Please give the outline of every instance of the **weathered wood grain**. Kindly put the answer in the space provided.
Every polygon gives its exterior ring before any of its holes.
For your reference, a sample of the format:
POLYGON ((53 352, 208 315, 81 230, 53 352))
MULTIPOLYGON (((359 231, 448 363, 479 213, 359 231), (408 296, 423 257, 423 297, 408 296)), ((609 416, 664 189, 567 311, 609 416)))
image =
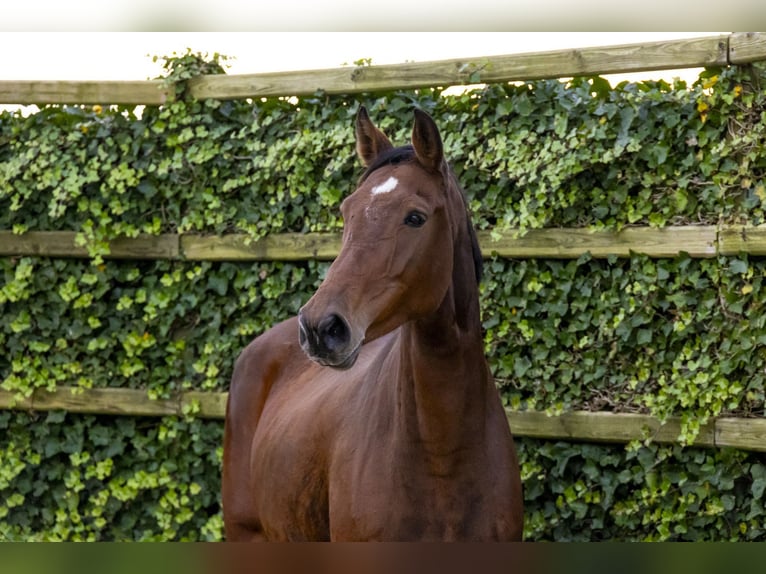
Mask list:
POLYGON ((207 419, 223 419, 225 416, 228 393, 224 392, 215 392, 189 391, 181 394, 179 401, 181 412, 183 412, 184 407, 188 405, 197 409, 194 411, 196 416, 207 419))
POLYGON ((0 104, 44 105, 49 104, 95 104, 110 105, 114 104, 161 105, 173 98, 172 88, 167 88, 161 80, 130 81, 18 81, 2 80, 0 84, 0 104))
POLYGON ((320 90, 329 94, 347 94, 372 91, 501 82, 653 70, 699 67, 726 64, 728 36, 710 36, 698 38, 638 44, 632 44, 462 59, 453 59, 425 62, 227 76, 203 76, 190 81, 190 91, 197 98, 225 99, 308 95, 320 90))
POLYGON ((59 387, 53 392, 42 389, 35 390, 31 397, 19 399, 10 392, 0 390, 0 409, 27 410, 39 411, 62 410, 75 413, 134 416, 183 416, 187 410, 202 418, 211 419, 224 419, 227 393, 188 391, 168 399, 151 399, 143 389, 107 388, 85 389, 70 387, 59 387))
POLYGON ((61 386, 51 392, 44 389, 36 389, 31 397, 18 401, 9 391, 0 391, 0 408, 7 409, 40 411, 63 410, 74 413, 137 416, 166 416, 180 413, 179 400, 150 400, 145 390, 114 388, 86 389, 61 386))
POLYGON ((719 241, 718 250, 721 255, 736 255, 740 253, 747 253, 751 255, 766 255, 766 225, 761 226, 738 226, 722 227, 719 234, 719 241))
POLYGON ((109 259, 175 259, 180 257, 180 236, 176 234, 168 234, 156 235, 142 234, 134 238, 122 237, 110 242, 110 254, 103 257, 109 259))
MULTIPOLYGON (((0 230, 0 256, 37 256, 71 258, 88 258, 87 248, 76 245, 76 232, 64 231, 31 231, 20 234, 16 234, 8 230, 0 230)), ((178 235, 172 234, 153 235, 142 234, 134 238, 118 238, 110 243, 110 254, 103 256, 110 259, 171 259, 178 258, 180 253, 180 240, 178 235)))
POLYGON ((86 249, 75 244, 76 233, 68 231, 31 231, 20 234, 16 234, 9 230, 0 230, 0 256, 35 256, 58 257, 71 257, 78 258, 87 257, 88 253, 86 249))
POLYGON ((243 235, 209 236, 183 235, 180 240, 182 255, 189 260, 269 260, 290 261, 311 259, 322 260, 330 260, 336 257, 340 247, 340 233, 286 233, 272 235, 254 241, 243 235))
POLYGON ((694 257, 712 257, 716 255, 717 230, 715 226, 679 226, 660 228, 640 227, 626 228, 620 231, 593 231, 586 229, 566 228, 552 228, 529 230, 525 235, 517 237, 514 231, 506 232, 497 240, 493 240, 489 232, 478 233, 483 255, 496 255, 508 258, 576 258, 587 252, 596 258, 604 258, 613 255, 620 257, 629 257, 631 253, 641 253, 654 257, 673 257, 685 252, 694 257))
POLYGON ((760 451, 762 452, 766 451, 766 419, 762 418, 720 418, 715 421, 715 445, 721 447, 733 447, 748 450, 760 451))
POLYGON ((735 33, 730 36, 729 43, 729 62, 732 64, 743 64, 766 59, 766 33, 760 32, 749 32, 745 33, 735 33))
MULTIPOLYGON (((681 427, 679 419, 671 419, 663 424, 657 418, 647 415, 627 413, 597 412, 578 411, 566 413, 556 416, 550 416, 543 412, 533 411, 518 411, 506 410, 510 426, 514 435, 534 438, 575 440, 624 443, 634 440, 644 440, 649 439, 654 442, 669 443, 677 442, 681 427)), ((715 446, 714 424, 710 423, 702 429, 695 442, 698 446, 715 446)))

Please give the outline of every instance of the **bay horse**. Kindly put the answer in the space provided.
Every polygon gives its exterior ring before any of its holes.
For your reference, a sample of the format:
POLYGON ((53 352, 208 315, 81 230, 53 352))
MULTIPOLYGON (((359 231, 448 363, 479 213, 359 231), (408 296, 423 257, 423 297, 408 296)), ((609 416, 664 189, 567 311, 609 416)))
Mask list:
POLYGON ((361 106, 356 118, 356 151, 366 168, 355 191, 341 205, 344 226, 341 249, 317 291, 294 317, 258 336, 243 350, 234 367, 226 413, 223 456, 222 501, 226 540, 331 541, 521 540, 523 523, 521 480, 512 434, 483 352, 478 291, 482 258, 463 192, 444 157, 442 140, 433 118, 416 108, 410 146, 394 147, 361 106))

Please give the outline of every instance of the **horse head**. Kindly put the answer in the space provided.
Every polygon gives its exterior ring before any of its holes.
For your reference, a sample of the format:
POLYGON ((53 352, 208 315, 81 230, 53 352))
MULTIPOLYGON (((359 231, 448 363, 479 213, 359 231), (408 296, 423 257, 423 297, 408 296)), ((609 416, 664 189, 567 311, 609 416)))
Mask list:
MULTIPOLYGON (((356 151, 366 169, 353 193, 343 201, 341 208, 344 224, 342 247, 320 287, 299 312, 299 334, 301 346, 309 357, 320 364, 341 369, 353 366, 363 343, 376 339, 408 322, 429 316, 439 308, 452 282, 455 247, 459 229, 464 230, 467 215, 463 196, 444 158, 442 139, 432 117, 416 109, 410 145, 395 148, 389 140, 371 121, 363 106, 356 118, 356 151)), ((475 236, 469 220, 469 229, 476 257, 475 236)))

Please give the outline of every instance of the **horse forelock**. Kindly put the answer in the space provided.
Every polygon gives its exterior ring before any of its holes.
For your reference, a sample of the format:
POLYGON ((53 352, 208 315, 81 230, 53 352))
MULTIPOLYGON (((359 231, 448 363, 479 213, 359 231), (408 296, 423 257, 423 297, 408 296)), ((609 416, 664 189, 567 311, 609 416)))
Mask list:
MULTIPOLYGON (((483 274, 483 259, 475 230, 472 223, 466 195, 464 190, 457 180, 453 171, 446 162, 443 163, 441 176, 446 186, 454 188, 461 200, 465 211, 465 217, 468 234, 471 244, 477 284, 481 281, 483 274)), ((358 186, 370 177, 372 173, 384 167, 412 161, 416 159, 413 145, 405 145, 386 150, 371 162, 358 180, 358 186)))

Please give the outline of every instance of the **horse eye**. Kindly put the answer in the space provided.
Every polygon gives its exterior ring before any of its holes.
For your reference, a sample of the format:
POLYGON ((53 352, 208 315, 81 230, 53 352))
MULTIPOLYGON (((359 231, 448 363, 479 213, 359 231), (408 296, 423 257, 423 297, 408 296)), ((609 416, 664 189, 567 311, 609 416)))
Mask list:
POLYGON ((426 216, 421 213, 416 211, 411 211, 405 218, 404 223, 408 226, 417 228, 422 226, 426 221, 426 216))

